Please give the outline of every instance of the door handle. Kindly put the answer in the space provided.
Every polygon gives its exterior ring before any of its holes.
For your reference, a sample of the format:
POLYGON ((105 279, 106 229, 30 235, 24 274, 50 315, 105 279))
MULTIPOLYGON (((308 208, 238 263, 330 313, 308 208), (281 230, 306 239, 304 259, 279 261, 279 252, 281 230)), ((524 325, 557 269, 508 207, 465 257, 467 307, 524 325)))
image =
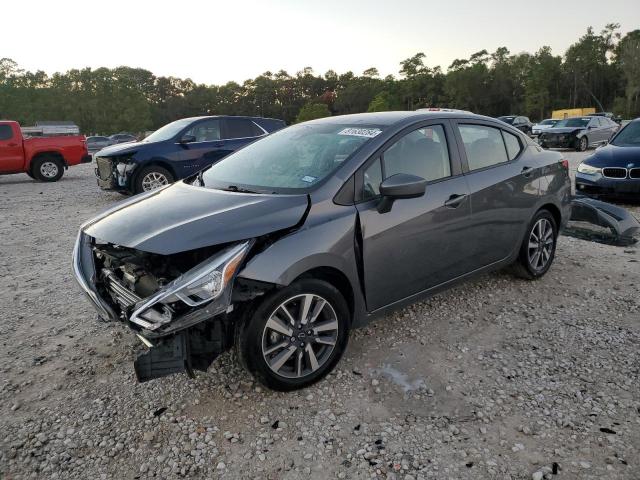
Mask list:
POLYGON ((529 177, 531 176, 533 172, 533 168, 526 166, 524 166, 521 172, 521 174, 525 177, 529 177))
POLYGON ((8 143, 7 146, 10 147, 15 147, 19 145, 16 143, 10 142, 12 143, 8 143))
POLYGON ((444 206, 448 208, 456 208, 466 199, 467 195, 465 194, 454 194, 449 197, 449 199, 444 202, 444 206))

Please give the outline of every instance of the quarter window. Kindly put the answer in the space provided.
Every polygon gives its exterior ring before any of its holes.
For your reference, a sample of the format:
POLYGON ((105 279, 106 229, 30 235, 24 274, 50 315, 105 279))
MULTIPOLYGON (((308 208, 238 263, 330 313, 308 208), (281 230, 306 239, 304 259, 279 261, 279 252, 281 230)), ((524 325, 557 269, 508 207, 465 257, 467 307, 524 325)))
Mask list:
POLYGON ((429 181, 441 179, 451 175, 450 162, 443 125, 431 125, 411 132, 401 138, 385 151, 383 156, 384 168, 384 179, 399 173, 413 174, 429 181))
POLYGON ((469 170, 476 170, 506 162, 509 160, 506 147, 499 129, 482 125, 467 125, 459 125, 459 130, 463 141, 468 163, 469 170))
POLYGON ((519 154, 522 148, 520 142, 516 136, 506 131, 502 131, 503 136, 506 147, 509 161, 515 159, 519 154))
POLYGON ((13 134, 12 129, 10 125, 0 125, 0 140, 7 140, 12 138, 13 134))
POLYGON ((363 171, 363 189, 362 200, 365 201, 380 195, 379 187, 383 179, 380 159, 378 158, 363 171))
POLYGON ((193 135, 197 142, 204 142, 220 140, 221 137, 220 132, 220 121, 217 119, 213 119, 200 122, 195 125, 186 132, 185 135, 193 135))

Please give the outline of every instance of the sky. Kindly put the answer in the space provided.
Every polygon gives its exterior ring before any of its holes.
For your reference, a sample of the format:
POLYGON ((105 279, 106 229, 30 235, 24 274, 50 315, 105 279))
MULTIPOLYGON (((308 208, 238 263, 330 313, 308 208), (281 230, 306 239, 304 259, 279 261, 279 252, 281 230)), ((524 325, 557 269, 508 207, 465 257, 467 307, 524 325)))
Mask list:
POLYGON ((2 8, 0 56, 13 59, 24 69, 51 73, 75 68, 128 66, 145 68, 156 75, 190 78, 198 83, 223 84, 229 81, 241 82, 267 71, 276 72, 283 69, 293 74, 307 66, 321 74, 332 68, 340 74, 350 70, 357 74, 370 67, 376 67, 382 76, 398 73, 400 61, 423 51, 426 55, 426 64, 431 67, 439 65, 445 70, 455 58, 465 58, 482 48, 491 52, 504 45, 513 53, 534 52, 545 44, 559 56, 591 26, 598 32, 608 23, 620 23, 622 33, 640 27, 640 0, 523 1, 483 0, 224 0, 155 1, 139 0, 33 0, 8 2, 2 8))

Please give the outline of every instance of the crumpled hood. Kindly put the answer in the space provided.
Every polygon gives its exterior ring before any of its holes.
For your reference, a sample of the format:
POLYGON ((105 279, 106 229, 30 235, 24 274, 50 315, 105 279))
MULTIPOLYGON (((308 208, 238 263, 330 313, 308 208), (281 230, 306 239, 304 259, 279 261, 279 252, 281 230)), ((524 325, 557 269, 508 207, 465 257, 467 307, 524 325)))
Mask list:
POLYGON ((97 156, 106 157, 125 155, 130 153, 132 154, 136 152, 142 148, 147 147, 153 143, 137 142, 129 142, 127 143, 117 144, 106 147, 100 150, 97 154, 97 156))
POLYGON ((607 167, 640 168, 640 147, 622 147, 609 144, 609 145, 599 148, 595 151, 594 155, 586 159, 584 163, 598 168, 607 167))
POLYGON ((560 127, 556 128, 549 128, 544 131, 545 134, 558 134, 577 133, 587 129, 580 127, 560 127))
POLYGON ((269 195, 237 193, 192 186, 180 181, 166 188, 146 194, 124 201, 122 205, 85 224, 82 231, 99 240, 147 252, 166 255, 229 242, 252 238, 295 226, 303 219, 309 203, 307 195, 269 195))

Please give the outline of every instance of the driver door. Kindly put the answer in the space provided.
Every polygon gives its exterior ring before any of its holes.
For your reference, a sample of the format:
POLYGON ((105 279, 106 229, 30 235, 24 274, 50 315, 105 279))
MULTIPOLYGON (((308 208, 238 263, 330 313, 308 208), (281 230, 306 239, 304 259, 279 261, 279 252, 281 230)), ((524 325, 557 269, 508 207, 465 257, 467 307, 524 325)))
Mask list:
POLYGON ((224 142, 221 137, 221 123, 220 119, 208 119, 197 123, 183 133, 182 137, 189 135, 193 137, 193 141, 186 143, 178 143, 179 150, 178 155, 178 164, 182 173, 181 178, 188 176, 218 161, 229 153, 224 147, 224 142))
POLYGON ((469 231, 470 219, 469 189, 462 173, 453 134, 448 120, 421 125, 394 137, 380 154, 368 161, 356 175, 358 210, 362 234, 362 250, 367 310, 373 311, 443 283, 467 272, 467 258, 473 250, 473 241, 469 231), (425 194, 421 197, 395 200, 389 212, 379 213, 377 207, 380 201, 379 185, 384 179, 398 173, 414 174, 428 180, 425 194))

